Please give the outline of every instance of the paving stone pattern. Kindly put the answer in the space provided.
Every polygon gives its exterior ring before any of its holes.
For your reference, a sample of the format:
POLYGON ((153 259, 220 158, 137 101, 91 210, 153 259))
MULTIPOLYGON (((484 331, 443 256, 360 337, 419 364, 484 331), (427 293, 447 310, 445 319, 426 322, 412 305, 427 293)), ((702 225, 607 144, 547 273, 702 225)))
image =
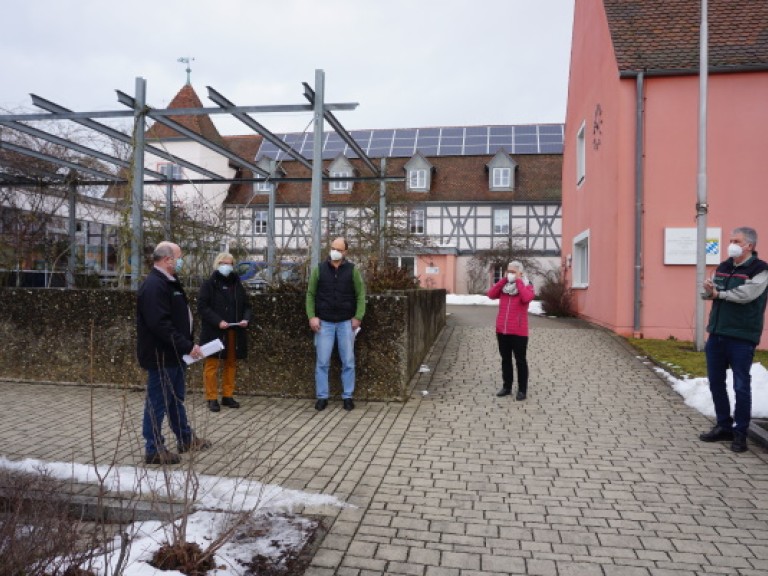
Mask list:
MULTIPOLYGON (((746 454, 733 454, 725 443, 703 444, 696 437, 712 423, 695 411, 614 335, 578 321, 532 317, 529 349, 530 379, 528 401, 516 403, 514 395, 499 399, 500 368, 493 329, 494 307, 449 306, 449 324, 424 363, 432 369, 413 378, 411 398, 406 404, 358 402, 355 411, 345 412, 338 400, 318 414, 311 400, 242 397, 242 409, 209 413, 201 396, 187 399, 196 431, 213 442, 214 448, 195 457, 194 468, 204 474, 246 477, 295 489, 332 494, 352 505, 346 508, 314 507, 299 512, 325 515, 329 528, 306 574, 310 576, 369 576, 378 575, 465 576, 520 574, 548 576, 613 576, 768 575, 768 451, 753 443, 746 454)), ((12 459, 35 458, 48 461, 142 465, 141 420, 144 393, 84 387, 0 382, 0 454, 12 459)))

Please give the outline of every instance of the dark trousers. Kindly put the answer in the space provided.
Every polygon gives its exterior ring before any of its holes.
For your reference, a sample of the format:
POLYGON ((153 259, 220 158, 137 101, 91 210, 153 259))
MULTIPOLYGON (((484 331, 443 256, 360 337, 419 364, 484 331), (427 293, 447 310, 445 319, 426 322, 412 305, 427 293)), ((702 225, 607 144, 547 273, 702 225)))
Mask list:
POLYGON ((165 449, 162 427, 164 418, 168 415, 170 426, 179 443, 189 442, 194 435, 188 423, 184 403, 186 387, 185 382, 185 366, 170 366, 165 368, 148 370, 147 389, 143 422, 143 436, 145 440, 145 448, 147 456, 165 449))
POLYGON ((717 419, 717 424, 726 429, 733 429, 744 434, 747 433, 751 417, 751 366, 754 358, 755 344, 745 340, 712 334, 708 338, 705 348, 709 384, 717 419), (726 385, 726 376, 728 367, 732 368, 735 405, 733 416, 731 416, 731 408, 726 385))
POLYGON ((526 357, 528 340, 528 336, 508 335, 497 333, 498 347, 502 363, 502 369, 503 387, 506 389, 511 389, 514 378, 514 373, 512 361, 513 354, 518 374, 518 389, 520 392, 527 393, 528 381, 528 366, 526 357))

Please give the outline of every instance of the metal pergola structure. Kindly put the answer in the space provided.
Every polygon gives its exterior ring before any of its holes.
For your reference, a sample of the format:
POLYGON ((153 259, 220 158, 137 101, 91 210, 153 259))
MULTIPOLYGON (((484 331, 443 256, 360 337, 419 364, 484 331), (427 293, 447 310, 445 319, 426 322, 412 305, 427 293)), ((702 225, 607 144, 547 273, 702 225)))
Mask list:
MULTIPOLYGON (((69 169, 69 174, 38 172, 33 176, 13 174, 0 156, 0 186, 20 187, 68 184, 70 197, 69 226, 70 256, 67 278, 74 284, 75 202, 77 187, 131 183, 131 288, 138 288, 143 240, 143 188, 147 185, 166 185, 170 193, 173 184, 217 184, 250 183, 261 181, 311 181, 311 212, 312 220, 311 265, 317 265, 320 258, 320 222, 323 181, 373 180, 380 182, 382 204, 387 181, 401 181, 403 177, 386 177, 384 160, 379 170, 333 114, 334 110, 354 110, 358 103, 324 103, 324 71, 319 69, 315 71, 315 89, 303 82, 306 104, 253 106, 238 106, 214 89, 208 86, 208 96, 218 107, 155 109, 146 104, 146 79, 136 77, 134 97, 117 90, 118 101, 130 109, 93 112, 76 112, 33 94, 31 102, 45 113, 0 115, 0 126, 67 148, 85 156, 118 167, 115 174, 43 153, 0 139, 0 149, 69 169), (173 120, 171 116, 192 116, 229 114, 300 163, 311 170, 312 178, 276 178, 255 164, 173 120), (228 178, 146 143, 144 125, 148 117, 228 159, 232 164, 251 171, 255 178, 228 178), (253 113, 309 112, 313 112, 314 151, 311 159, 306 158, 249 115, 253 113), (330 178, 322 169, 322 137, 324 120, 328 123, 360 158, 373 175, 366 177, 330 178), (130 145, 133 152, 130 162, 36 128, 24 122, 69 120, 109 138, 130 145), (198 179, 174 179, 171 173, 165 174, 146 168, 144 161, 146 152, 198 174, 198 179), (130 136, 96 120, 103 118, 133 118, 135 132, 130 136), (121 175, 121 170, 131 170, 131 178, 121 175)), ((274 187, 269 197, 268 249, 267 258, 270 263, 274 258, 274 187)), ((170 209, 170 196, 166 204, 167 217, 170 209)))

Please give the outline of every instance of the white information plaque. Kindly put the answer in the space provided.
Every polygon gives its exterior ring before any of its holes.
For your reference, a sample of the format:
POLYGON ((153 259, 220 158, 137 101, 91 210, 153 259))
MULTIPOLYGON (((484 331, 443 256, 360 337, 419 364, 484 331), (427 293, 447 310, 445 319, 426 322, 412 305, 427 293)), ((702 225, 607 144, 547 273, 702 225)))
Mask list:
MULTIPOLYGON (((664 243, 664 265, 696 265, 696 250, 697 228, 666 228, 664 243)), ((718 265, 723 259, 721 252, 721 228, 707 228, 706 237, 706 265, 718 265)))

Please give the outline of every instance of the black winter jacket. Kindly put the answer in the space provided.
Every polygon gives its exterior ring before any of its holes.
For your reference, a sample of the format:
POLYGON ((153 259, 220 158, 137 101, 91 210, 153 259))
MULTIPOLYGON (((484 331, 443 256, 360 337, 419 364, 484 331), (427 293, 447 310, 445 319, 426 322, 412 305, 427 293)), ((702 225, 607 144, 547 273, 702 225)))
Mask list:
POLYGON ((236 359, 247 359, 247 328, 234 327, 223 330, 218 327, 222 319, 230 324, 245 320, 251 323, 252 317, 252 310, 249 298, 237 274, 233 272, 226 277, 216 271, 203 284, 199 290, 197 306, 202 325, 200 341, 204 344, 218 337, 226 347, 219 354, 220 358, 226 357, 227 333, 230 329, 235 331, 235 339, 236 359))
POLYGON ((177 277, 170 281, 159 269, 153 268, 138 290, 137 297, 137 355, 140 366, 145 369, 155 369, 167 366, 177 366, 185 364, 181 356, 190 353, 194 345, 191 315, 186 294, 177 277))

